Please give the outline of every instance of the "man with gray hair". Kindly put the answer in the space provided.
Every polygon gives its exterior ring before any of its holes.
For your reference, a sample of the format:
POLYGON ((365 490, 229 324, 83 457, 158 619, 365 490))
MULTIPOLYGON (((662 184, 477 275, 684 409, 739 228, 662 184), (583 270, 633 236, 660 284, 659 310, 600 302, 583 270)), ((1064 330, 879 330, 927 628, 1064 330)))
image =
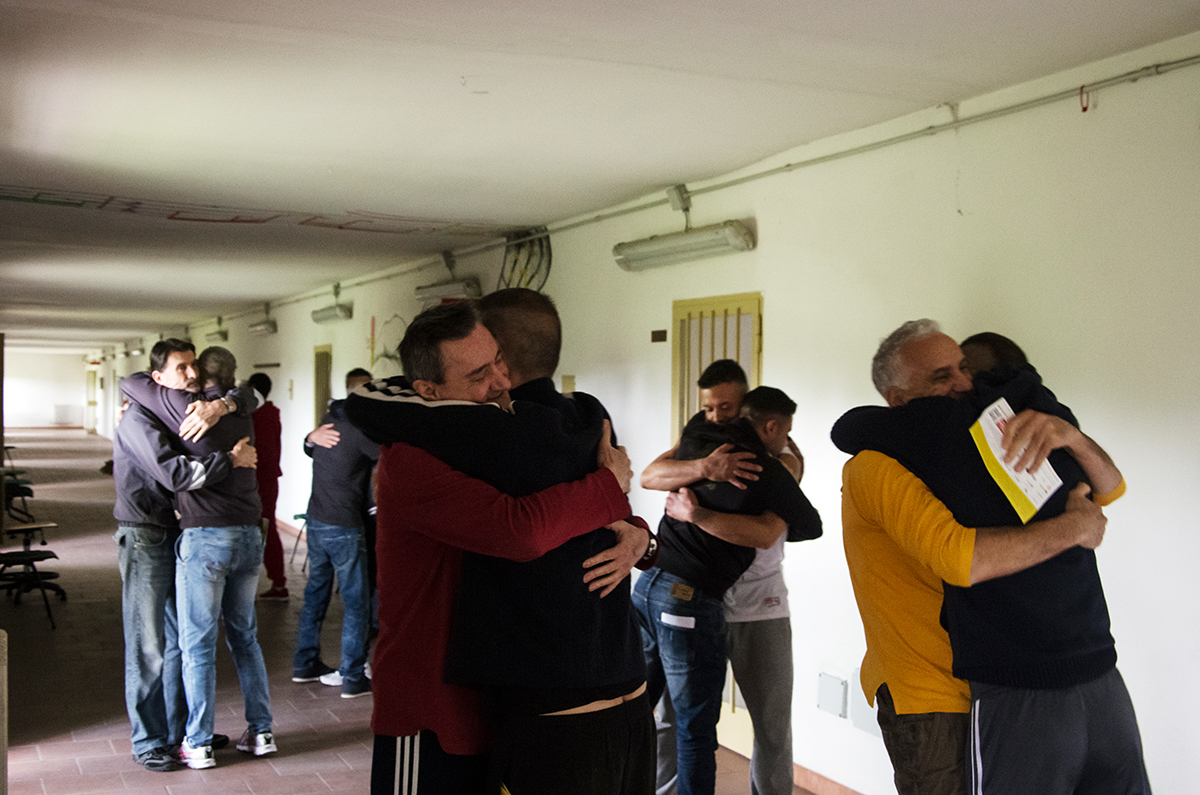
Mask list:
MULTIPOLYGON (((861 440, 872 432, 887 433, 896 420, 939 405, 919 398, 964 398, 973 388, 961 349, 931 319, 907 322, 882 341, 872 363, 872 379, 890 408, 868 407, 853 410, 835 426, 833 436, 839 447, 855 454, 843 470, 843 541, 867 642, 860 680, 868 701, 878 702, 878 718, 901 795, 967 792, 965 758, 971 693, 968 683, 954 676, 950 637, 942 626, 943 583, 963 588, 1025 570, 1076 546, 1094 550, 1102 539, 1106 521, 1099 505, 1120 495, 1121 474, 1098 446, 1061 417, 1026 409, 1008 421, 1003 433, 1006 456, 1018 470, 1036 470, 1052 451, 1064 448, 1081 472, 1074 489, 1060 491, 1057 516, 1025 526, 963 526, 911 470, 911 459, 898 452, 896 458, 861 440), (1087 499, 1089 483, 1098 495, 1096 504, 1087 499)), ((911 447, 922 440, 918 433, 903 439, 911 447)), ((925 437, 937 437, 934 426, 926 426, 925 437)))

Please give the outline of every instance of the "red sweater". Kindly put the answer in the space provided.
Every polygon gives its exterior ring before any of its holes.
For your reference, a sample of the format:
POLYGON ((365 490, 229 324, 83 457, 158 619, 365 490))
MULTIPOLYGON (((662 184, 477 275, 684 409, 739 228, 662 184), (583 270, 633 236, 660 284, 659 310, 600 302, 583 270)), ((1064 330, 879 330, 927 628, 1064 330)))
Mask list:
POLYGON ((374 734, 405 737, 426 729, 434 732, 448 754, 480 754, 488 747, 479 692, 444 682, 444 673, 451 618, 460 577, 462 550, 521 561, 533 560, 564 542, 630 515, 631 509, 613 473, 603 468, 579 481, 561 484, 521 499, 510 496, 452 469, 422 449, 398 443, 384 448, 378 464, 376 498, 378 509, 377 556, 380 629, 373 663, 374 734))
POLYGON ((254 443, 258 458, 255 473, 261 488, 264 481, 278 479, 282 474, 280 466, 281 456, 281 417, 280 410, 268 400, 251 414, 254 430, 254 443))

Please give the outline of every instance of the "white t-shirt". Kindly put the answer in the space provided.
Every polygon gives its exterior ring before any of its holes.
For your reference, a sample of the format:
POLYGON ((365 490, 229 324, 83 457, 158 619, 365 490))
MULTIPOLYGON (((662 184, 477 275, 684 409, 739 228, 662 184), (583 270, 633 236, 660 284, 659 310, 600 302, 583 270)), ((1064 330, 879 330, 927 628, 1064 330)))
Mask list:
POLYGON ((726 621, 732 623, 755 621, 790 617, 787 590, 782 571, 786 533, 782 533, 771 548, 758 550, 754 562, 726 592, 724 599, 726 621))

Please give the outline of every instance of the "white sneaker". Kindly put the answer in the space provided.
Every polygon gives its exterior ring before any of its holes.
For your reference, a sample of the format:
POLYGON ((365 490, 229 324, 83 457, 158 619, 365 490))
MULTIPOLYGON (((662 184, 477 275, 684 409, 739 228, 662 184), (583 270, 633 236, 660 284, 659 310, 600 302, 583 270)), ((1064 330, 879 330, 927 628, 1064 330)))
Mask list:
POLYGON ((178 751, 179 760, 192 769, 205 769, 215 767, 215 760, 211 745, 193 748, 185 737, 178 751))
POLYGON ((236 747, 240 751, 253 754, 255 756, 261 756, 277 752, 277 748, 271 732, 254 733, 248 728, 239 740, 236 747))
POLYGON ((339 687, 343 684, 343 676, 337 671, 333 671, 333 672, 320 676, 319 680, 322 684, 330 686, 339 687))

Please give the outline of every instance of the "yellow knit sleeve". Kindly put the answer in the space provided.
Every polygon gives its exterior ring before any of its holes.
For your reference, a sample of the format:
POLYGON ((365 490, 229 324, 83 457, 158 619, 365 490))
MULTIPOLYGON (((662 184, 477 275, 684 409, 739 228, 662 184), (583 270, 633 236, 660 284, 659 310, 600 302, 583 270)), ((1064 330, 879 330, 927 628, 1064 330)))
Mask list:
POLYGON ((1111 504, 1124 495, 1126 491, 1126 481, 1122 478, 1121 482, 1112 490, 1105 494, 1094 494, 1093 499, 1096 504, 1102 507, 1111 504))
POLYGON ((876 451, 862 451, 848 463, 844 473, 846 495, 865 519, 882 529, 909 556, 929 569, 941 579, 953 585, 969 586, 976 531, 959 524, 944 504, 933 495, 924 483, 895 460, 876 451))

